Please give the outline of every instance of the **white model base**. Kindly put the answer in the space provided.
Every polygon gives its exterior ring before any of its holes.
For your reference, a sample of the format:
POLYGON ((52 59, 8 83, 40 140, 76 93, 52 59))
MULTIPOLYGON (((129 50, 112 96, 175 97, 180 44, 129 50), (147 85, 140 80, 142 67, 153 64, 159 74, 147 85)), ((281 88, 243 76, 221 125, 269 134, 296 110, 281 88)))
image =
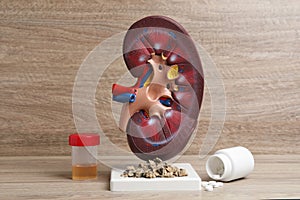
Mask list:
POLYGON ((175 163, 172 165, 182 168, 186 169, 188 176, 183 177, 167 178, 154 178, 150 179, 146 178, 136 178, 120 177, 123 171, 112 169, 111 173, 110 188, 111 191, 194 191, 201 190, 201 179, 193 168, 189 163, 175 163))

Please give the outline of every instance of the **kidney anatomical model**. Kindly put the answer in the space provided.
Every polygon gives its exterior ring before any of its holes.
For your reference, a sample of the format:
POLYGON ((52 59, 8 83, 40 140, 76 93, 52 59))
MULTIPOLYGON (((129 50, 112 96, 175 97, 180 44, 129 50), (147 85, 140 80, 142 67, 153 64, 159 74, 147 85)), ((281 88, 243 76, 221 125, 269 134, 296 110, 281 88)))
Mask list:
POLYGON ((175 21, 167 17, 161 16, 148 16, 134 23, 128 30, 124 39, 123 48, 123 55, 126 65, 132 76, 136 77, 137 81, 135 85, 131 87, 125 87, 114 83, 112 87, 113 100, 124 103, 121 113, 120 120, 120 129, 127 133, 127 139, 132 152, 142 159, 146 160, 158 157, 164 160, 170 159, 182 152, 189 143, 196 127, 203 95, 204 83, 202 68, 199 56, 194 43, 191 38, 183 27, 175 21))

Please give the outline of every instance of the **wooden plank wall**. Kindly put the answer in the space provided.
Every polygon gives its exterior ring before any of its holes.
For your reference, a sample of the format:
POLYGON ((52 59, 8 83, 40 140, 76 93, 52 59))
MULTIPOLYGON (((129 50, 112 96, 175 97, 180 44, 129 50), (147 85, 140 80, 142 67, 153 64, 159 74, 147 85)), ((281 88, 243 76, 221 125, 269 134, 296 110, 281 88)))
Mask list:
MULTIPOLYGON (((67 140, 68 135, 76 131, 72 114, 72 90, 78 68, 90 51, 105 39, 125 30, 135 21, 145 16, 158 14, 172 17, 186 28, 195 41, 199 42, 211 56, 223 78, 226 94, 226 119, 223 131, 214 150, 221 148, 239 145, 247 147, 256 154, 279 154, 300 153, 300 19, 300 2, 296 0, 276 0, 208 1, 204 0, 185 1, 181 0, 171 1, 128 1, 89 1, 79 0, 62 1, 58 0, 48 1, 21 1, 1 0, 0 5, 0 156, 25 155, 68 155, 70 151, 67 140)), ((115 126, 110 108, 110 87, 126 70, 121 57, 111 65, 100 80, 96 100, 97 104, 108 109, 104 112, 97 109, 97 116, 111 140, 126 149, 126 138, 115 126)), ((196 138, 185 154, 197 154, 208 127, 210 116, 210 97, 206 87, 201 118, 196 138)))

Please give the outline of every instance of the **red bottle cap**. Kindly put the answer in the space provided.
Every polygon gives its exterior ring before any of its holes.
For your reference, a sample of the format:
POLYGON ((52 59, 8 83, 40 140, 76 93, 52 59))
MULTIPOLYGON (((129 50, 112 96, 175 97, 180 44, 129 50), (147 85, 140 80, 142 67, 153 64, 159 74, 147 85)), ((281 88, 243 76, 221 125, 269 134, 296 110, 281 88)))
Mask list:
POLYGON ((100 136, 97 134, 89 133, 85 133, 81 134, 75 133, 76 134, 71 134, 69 137, 69 145, 74 146, 95 146, 100 144, 100 136))

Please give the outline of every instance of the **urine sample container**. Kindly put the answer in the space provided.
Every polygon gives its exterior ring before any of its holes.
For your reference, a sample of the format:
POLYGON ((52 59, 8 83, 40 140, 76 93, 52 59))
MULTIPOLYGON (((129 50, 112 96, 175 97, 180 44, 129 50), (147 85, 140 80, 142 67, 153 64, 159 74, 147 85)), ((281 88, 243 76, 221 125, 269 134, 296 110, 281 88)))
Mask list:
POLYGON ((86 133, 82 134, 73 134, 69 136, 69 145, 72 146, 72 179, 75 180, 86 180, 93 179, 97 178, 97 145, 99 145, 100 141, 100 136, 97 134, 91 134, 86 133))

